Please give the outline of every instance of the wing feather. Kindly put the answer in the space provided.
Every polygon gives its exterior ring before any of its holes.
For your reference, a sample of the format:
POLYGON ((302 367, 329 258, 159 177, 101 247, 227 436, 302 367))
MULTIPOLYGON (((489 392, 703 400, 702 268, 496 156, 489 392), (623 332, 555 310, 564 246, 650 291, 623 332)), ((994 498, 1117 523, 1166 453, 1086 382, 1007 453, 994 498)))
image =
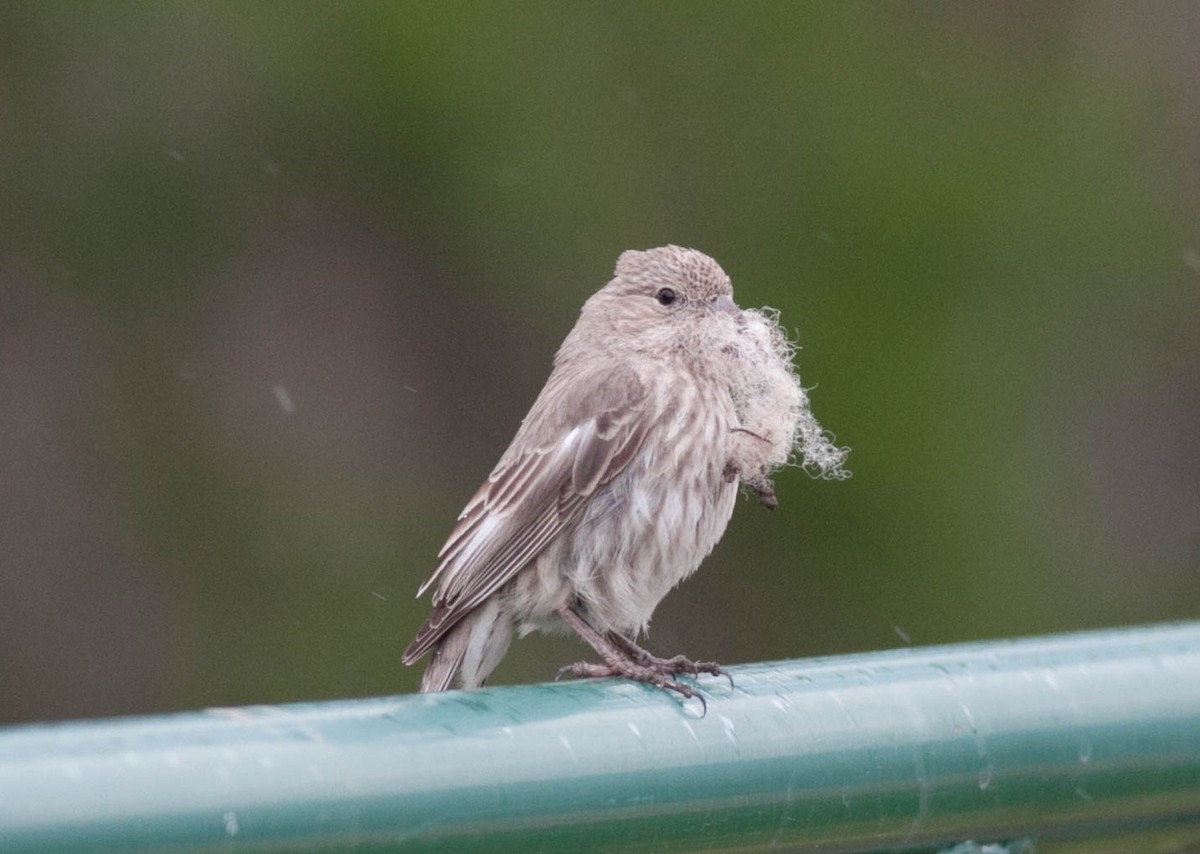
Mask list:
POLYGON ((438 564, 417 595, 438 581, 433 612, 403 656, 407 664, 421 657, 454 625, 538 555, 556 537, 575 524, 596 489, 612 480, 630 463, 641 446, 651 422, 641 384, 632 376, 609 373, 595 389, 577 381, 555 385, 553 376, 500 463, 468 503, 439 554, 438 564), (578 413, 573 423, 563 423, 540 444, 532 446, 522 441, 536 424, 539 406, 555 406, 561 411, 578 413), (555 398, 554 391, 567 391, 555 398))

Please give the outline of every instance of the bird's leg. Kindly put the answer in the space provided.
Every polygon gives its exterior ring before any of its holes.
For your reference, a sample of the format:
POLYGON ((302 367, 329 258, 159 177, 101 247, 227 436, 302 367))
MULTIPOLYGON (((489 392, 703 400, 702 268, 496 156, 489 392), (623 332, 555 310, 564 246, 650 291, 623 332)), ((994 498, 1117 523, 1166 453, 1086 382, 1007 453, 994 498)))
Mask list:
POLYGON ((560 668, 559 675, 577 678, 591 678, 617 676, 651 684, 678 693, 686 698, 698 698, 706 709, 707 703, 693 688, 670 678, 682 671, 641 663, 632 657, 626 649, 611 640, 611 634, 607 637, 597 631, 573 608, 564 606, 557 611, 562 620, 600 655, 605 664, 577 663, 560 668))
POLYGON ((632 660, 640 665, 665 671, 675 675, 685 673, 693 675, 706 674, 726 677, 733 687, 732 676, 716 662, 694 661, 680 654, 669 658, 660 658, 641 647, 634 641, 617 632, 613 631, 606 634, 608 639, 614 646, 619 648, 632 660))

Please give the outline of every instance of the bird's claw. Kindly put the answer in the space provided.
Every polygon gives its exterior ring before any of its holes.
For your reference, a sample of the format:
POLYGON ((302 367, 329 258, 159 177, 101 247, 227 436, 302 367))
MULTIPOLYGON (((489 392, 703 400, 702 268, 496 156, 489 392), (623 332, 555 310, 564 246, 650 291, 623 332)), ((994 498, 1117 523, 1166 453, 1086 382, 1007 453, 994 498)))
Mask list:
POLYGON ((619 633, 612 633, 609 638, 634 662, 642 666, 665 671, 672 675, 687 674, 697 677, 700 673, 725 677, 729 680, 731 689, 734 687, 732 677, 725 669, 715 662, 695 661, 679 654, 670 658, 659 658, 619 633))
POLYGON ((686 699, 698 699, 702 706, 703 714, 707 714, 707 703, 704 697, 694 688, 670 677, 679 672, 714 672, 703 669, 692 671, 675 671, 665 668, 646 665, 628 659, 617 659, 610 663, 600 664, 581 662, 567 665, 559 669, 556 680, 564 677, 573 678, 592 678, 621 677, 634 681, 651 684, 657 687, 677 693, 686 699))
POLYGON ((694 661, 682 655, 677 655, 666 659, 658 657, 639 649, 640 655, 635 657, 636 663, 642 666, 676 675, 685 674, 696 676, 703 674, 726 677, 733 689, 733 682, 731 674, 716 662, 704 661, 694 661))

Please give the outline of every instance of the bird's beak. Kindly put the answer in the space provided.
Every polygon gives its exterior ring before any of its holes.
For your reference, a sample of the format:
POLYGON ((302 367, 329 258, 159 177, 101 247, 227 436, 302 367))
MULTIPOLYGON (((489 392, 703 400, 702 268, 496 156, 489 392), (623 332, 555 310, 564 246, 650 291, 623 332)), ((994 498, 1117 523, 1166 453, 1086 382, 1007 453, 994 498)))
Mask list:
POLYGON ((713 310, 727 313, 736 318, 741 317, 741 311, 732 298, 726 295, 720 295, 709 301, 709 307, 713 310))

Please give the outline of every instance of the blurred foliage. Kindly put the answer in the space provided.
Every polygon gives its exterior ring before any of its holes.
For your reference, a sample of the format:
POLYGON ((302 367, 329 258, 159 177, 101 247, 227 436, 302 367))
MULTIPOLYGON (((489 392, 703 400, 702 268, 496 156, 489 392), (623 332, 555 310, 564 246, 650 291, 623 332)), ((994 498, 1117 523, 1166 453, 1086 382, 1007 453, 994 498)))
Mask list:
MULTIPOLYGON (((821 421, 852 448, 853 480, 827 484, 788 470, 777 480, 782 507, 768 515, 747 500, 705 568, 662 604, 649 645, 729 662, 1195 617, 1200 550, 1200 114, 1195 97, 1200 8, 1193 4, 787 3, 24 3, 0 9, 0 665, 0 720, 69 717, 409 691, 418 679, 398 658, 428 606, 412 597, 459 508, 498 457, 545 377, 553 350, 622 250, 674 242, 707 250, 731 273, 742 305, 775 305, 804 345, 797 358, 821 421)), ((572 640, 532 638, 514 645, 498 675, 501 681, 542 679, 586 651, 572 640)))

